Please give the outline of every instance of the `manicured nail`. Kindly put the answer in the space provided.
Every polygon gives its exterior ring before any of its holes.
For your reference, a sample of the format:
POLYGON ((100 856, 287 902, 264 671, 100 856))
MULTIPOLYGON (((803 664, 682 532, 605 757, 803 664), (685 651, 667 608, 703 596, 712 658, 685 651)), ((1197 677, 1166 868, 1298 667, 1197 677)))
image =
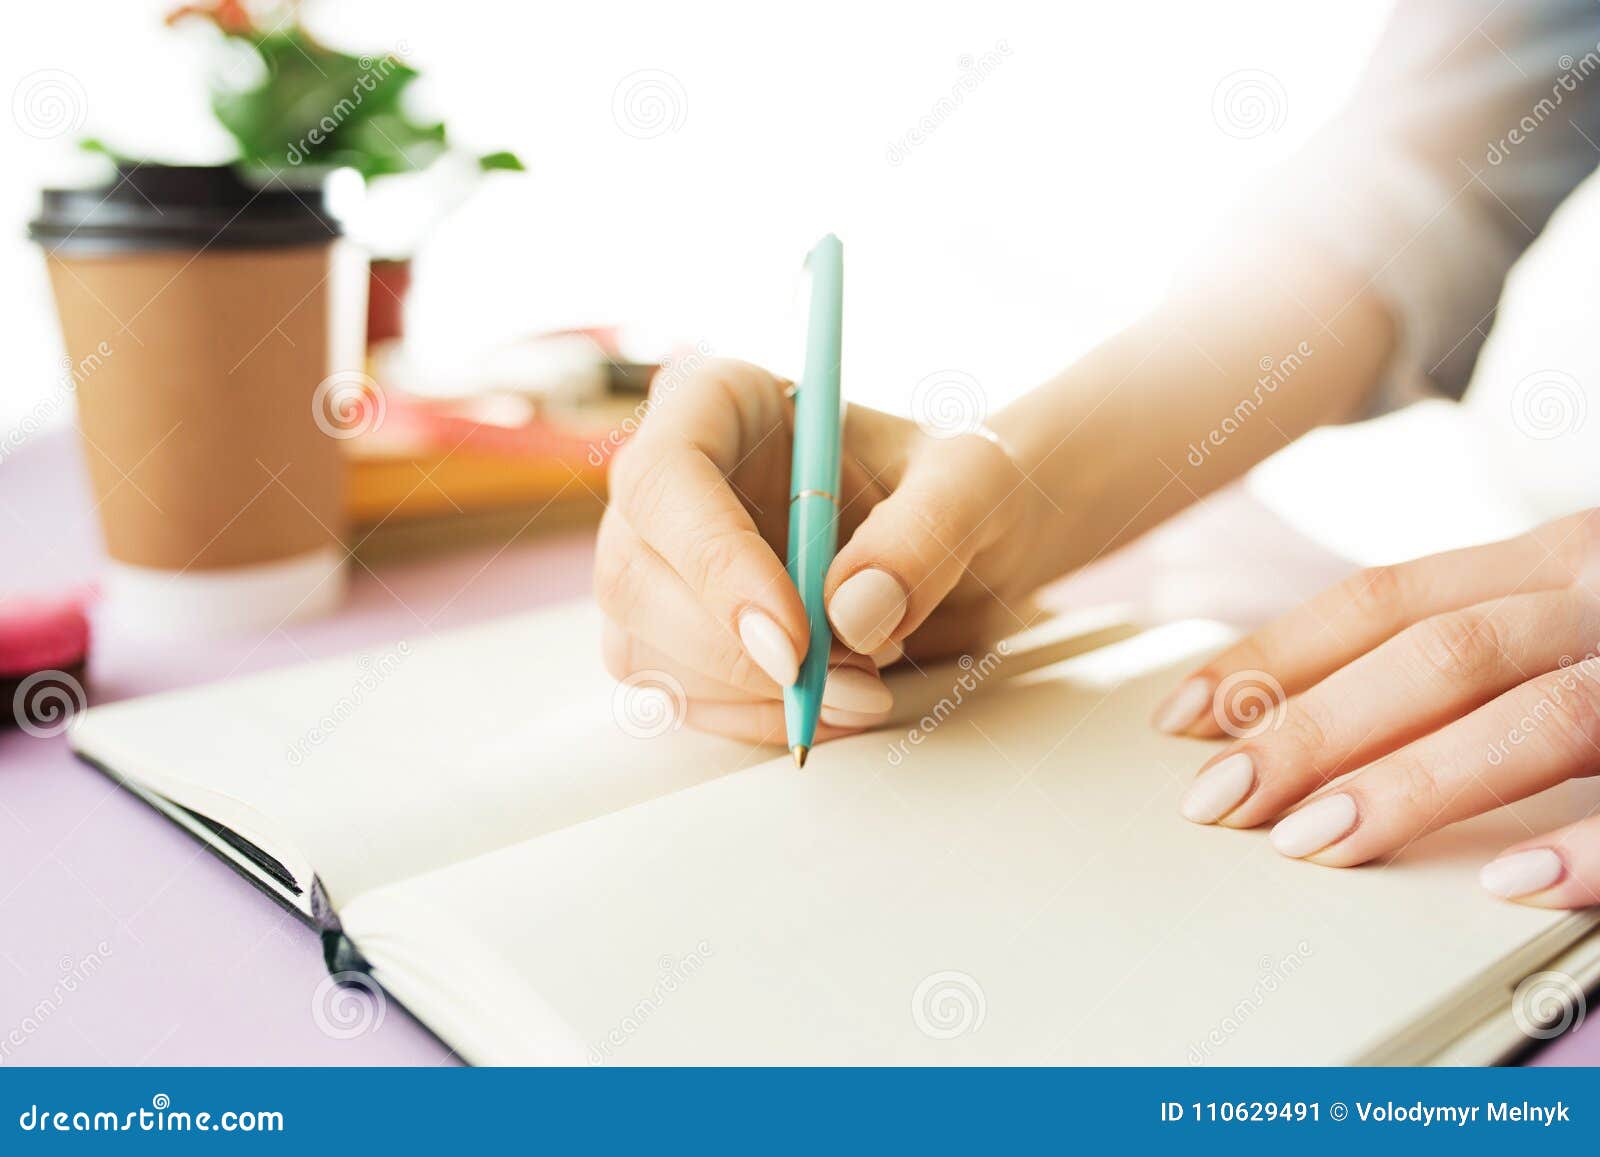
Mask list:
POLYGON ((880 670, 900 660, 904 654, 904 647, 898 642, 891 640, 872 652, 870 656, 874 663, 880 670))
POLYGON ((893 706, 893 695, 876 675, 855 668, 841 667, 828 672, 823 691, 823 705, 852 713, 880 716, 893 706))
POLYGON ((821 721, 831 726, 848 729, 865 729, 880 726, 885 722, 885 716, 881 713, 863 713, 848 711, 823 705, 819 717, 821 721))
POLYGON ((1238 752, 1222 760, 1200 773, 1183 797, 1179 808, 1183 817, 1195 823, 1212 824, 1236 808, 1249 793, 1254 783, 1254 770, 1249 754, 1238 752))
POLYGON ((1515 898, 1543 890, 1555 884, 1564 874, 1563 861, 1553 850, 1540 848, 1529 850, 1500 857, 1484 866, 1480 872, 1480 883, 1490 893, 1503 898, 1515 898))
POLYGON ((790 686, 796 681, 799 669, 799 660, 789 636, 773 619, 758 609, 750 608, 741 613, 738 620, 739 637, 751 659, 781 687, 790 686))
POLYGON ((1301 858, 1321 850, 1349 833, 1356 824, 1358 812, 1354 799, 1346 794, 1337 794, 1319 800, 1287 816, 1272 829, 1269 839, 1280 853, 1293 858, 1301 858))
POLYGON ((895 578, 882 570, 870 568, 853 574, 836 590, 828 606, 829 616, 842 641, 854 651, 869 654, 884 644, 904 617, 907 601, 906 591, 895 578))
POLYGON ((1213 691, 1211 681, 1200 678, 1191 678, 1182 683, 1163 703, 1157 710, 1153 718, 1153 725, 1159 730, 1169 734, 1180 734, 1200 718, 1211 702, 1213 691))

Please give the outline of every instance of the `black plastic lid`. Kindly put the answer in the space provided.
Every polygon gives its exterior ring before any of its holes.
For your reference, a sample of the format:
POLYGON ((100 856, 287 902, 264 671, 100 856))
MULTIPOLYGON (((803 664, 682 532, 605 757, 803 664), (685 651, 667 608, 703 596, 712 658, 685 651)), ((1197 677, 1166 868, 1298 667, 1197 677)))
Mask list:
POLYGON ((228 166, 174 166, 120 163, 116 182, 89 189, 44 189, 40 214, 29 225, 29 237, 52 251, 75 254, 225 247, 275 247, 330 242, 339 235, 339 225, 327 214, 320 189, 292 190, 284 186, 251 187, 228 166))

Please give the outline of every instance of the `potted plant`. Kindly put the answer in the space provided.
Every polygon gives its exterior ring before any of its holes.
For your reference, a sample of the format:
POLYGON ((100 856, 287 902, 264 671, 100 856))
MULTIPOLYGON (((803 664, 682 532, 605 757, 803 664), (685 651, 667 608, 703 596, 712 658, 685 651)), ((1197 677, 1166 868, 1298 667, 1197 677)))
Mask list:
POLYGON ((460 173, 525 169, 518 157, 507 150, 467 155, 452 145, 443 122, 419 117, 408 107, 407 94, 420 72, 394 52, 354 54, 323 44, 302 25, 295 1, 252 11, 242 0, 216 0, 177 8, 166 17, 169 26, 197 20, 215 27, 219 52, 248 52, 259 64, 238 84, 239 67, 216 68, 211 91, 211 110, 237 145, 236 167, 254 184, 278 180, 291 187, 317 187, 335 170, 352 170, 369 184, 435 167, 450 168, 455 179, 448 182, 428 219, 411 221, 407 239, 364 238, 372 259, 368 300, 368 345, 400 335, 401 309, 410 278, 409 250, 431 224, 463 198, 471 182, 460 179, 460 173))

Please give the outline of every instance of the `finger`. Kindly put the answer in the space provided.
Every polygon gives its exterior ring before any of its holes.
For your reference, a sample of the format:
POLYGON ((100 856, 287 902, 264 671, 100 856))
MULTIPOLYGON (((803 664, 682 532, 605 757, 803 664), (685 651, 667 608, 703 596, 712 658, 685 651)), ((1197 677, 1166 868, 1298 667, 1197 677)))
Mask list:
MULTIPOLYGON (((1443 726, 1535 676, 1556 670, 1565 656, 1600 637, 1600 598, 1577 586, 1505 599, 1430 618, 1411 626, 1285 704, 1272 699, 1273 690, 1247 681, 1225 681, 1218 697, 1257 695, 1261 701, 1255 725, 1206 763, 1182 802, 1182 814, 1196 822, 1248 828, 1264 822, 1334 779, 1443 726)), ((1219 711, 1225 719, 1245 713, 1234 705, 1219 711)))
POLYGON ((942 603, 902 644, 905 660, 917 663, 936 662, 960 655, 979 652, 1014 630, 1014 617, 987 598, 980 600, 942 603))
POLYGON ((686 664, 642 639, 638 638, 610 619, 605 619, 602 631, 602 653, 607 672, 620 682, 650 676, 667 680, 686 697, 694 700, 745 703, 761 702, 780 696, 781 692, 777 685, 763 675, 768 689, 766 693, 735 685, 708 675, 686 664))
POLYGON ((870 656, 876 668, 880 671, 900 662, 905 656, 905 648, 900 642, 890 640, 872 652, 870 656))
POLYGON ((1227 676, 1244 670, 1264 673, 1291 695, 1302 691, 1422 618, 1506 596, 1567 586, 1580 574, 1584 555, 1596 541, 1596 520, 1589 513, 1551 523, 1525 535, 1499 543, 1435 555, 1402 564, 1360 571, 1231 647, 1183 681, 1155 713, 1154 726, 1169 733, 1214 736, 1225 734, 1227 721, 1214 719, 1214 693, 1227 676))
POLYGON ((805 613, 798 594, 779 559, 727 478, 745 459, 760 455, 788 457, 782 419, 771 411, 781 393, 777 379, 752 367, 719 362, 673 394, 611 462, 611 506, 684 582, 716 623, 735 633, 752 659, 780 686, 793 683, 808 640, 805 613))
MULTIPOLYGON (((608 619, 603 626, 603 654, 608 672, 619 681, 647 677, 653 683, 666 679, 689 700, 744 703, 777 701, 782 690, 773 682, 765 693, 753 692, 708 676, 634 636, 608 619)), ((830 659, 832 666, 824 684, 823 706, 866 716, 880 716, 892 706, 892 694, 879 677, 871 659, 835 644, 830 659)))
POLYGON ((1381 759, 1319 795, 1280 821, 1271 831, 1271 842, 1285 855, 1343 868, 1397 852, 1430 831, 1521 799, 1573 777, 1593 774, 1600 766, 1600 659, 1592 658, 1530 681, 1499 697, 1464 718, 1381 759))
POLYGON ((970 435, 935 443, 914 457, 895 490, 873 508, 836 556, 825 585, 828 612, 837 636, 854 650, 870 653, 891 639, 903 640, 915 631, 961 579, 974 555, 1009 531, 1015 520, 1013 497, 1023 478, 1005 451, 989 437, 970 435))
POLYGON ((1479 877, 1484 888, 1496 896, 1535 906, 1550 908, 1580 908, 1600 903, 1600 815, 1590 817, 1514 846, 1483 868, 1479 877))
POLYGON ((681 577, 611 509, 602 518, 597 541, 595 572, 595 597, 605 615, 630 635, 650 645, 657 652, 672 656, 684 667, 755 697, 776 695, 780 684, 756 661, 734 628, 715 619, 681 577))
MULTIPOLYGON (((782 705, 778 703, 739 704, 715 702, 699 702, 690 700, 685 721, 697 729, 754 744, 786 746, 786 728, 782 705)), ((850 721, 852 716, 842 717, 850 726, 838 726, 828 721, 833 709, 826 709, 814 738, 820 743, 860 732, 867 725, 850 721)))

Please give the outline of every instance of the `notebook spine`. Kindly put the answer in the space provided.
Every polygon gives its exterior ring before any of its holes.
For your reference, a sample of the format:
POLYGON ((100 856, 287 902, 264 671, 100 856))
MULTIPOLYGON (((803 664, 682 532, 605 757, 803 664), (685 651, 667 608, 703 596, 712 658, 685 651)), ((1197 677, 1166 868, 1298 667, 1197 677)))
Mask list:
POLYGON ((310 890, 311 911, 312 919, 321 937, 325 966, 336 980, 344 974, 354 973, 365 975, 370 974, 371 966, 350 938, 346 936, 338 916, 319 878, 313 877, 310 890))

